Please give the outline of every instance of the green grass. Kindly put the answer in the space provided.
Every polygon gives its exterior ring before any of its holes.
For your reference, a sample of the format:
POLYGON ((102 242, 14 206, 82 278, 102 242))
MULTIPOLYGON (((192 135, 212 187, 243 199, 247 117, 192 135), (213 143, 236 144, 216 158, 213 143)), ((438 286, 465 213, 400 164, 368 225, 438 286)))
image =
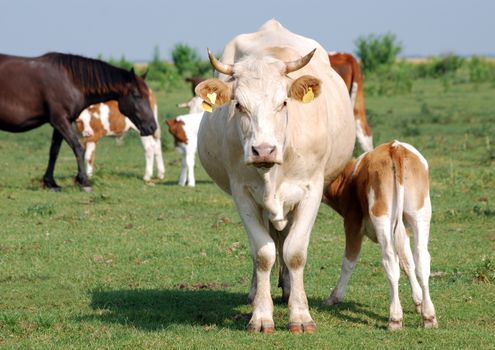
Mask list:
MULTIPOLYGON (((424 330, 412 304, 406 278, 401 279, 401 298, 404 309, 404 330, 392 333, 387 331, 389 289, 381 264, 379 247, 366 240, 344 303, 335 307, 323 307, 322 303, 338 279, 343 248, 342 221, 328 207, 322 206, 312 235, 305 275, 305 284, 312 314, 318 325, 317 334, 297 336, 289 335, 287 308, 281 301, 274 273, 273 284, 276 331, 273 335, 249 334, 245 332, 251 308, 245 303, 250 283, 251 265, 248 241, 231 200, 213 185, 198 163, 196 189, 177 187, 180 162, 167 131, 163 132, 167 178, 150 186, 143 183, 144 159, 142 147, 136 134, 127 135, 123 146, 116 146, 114 139, 104 139, 98 147, 92 193, 81 193, 72 180, 76 170, 73 154, 64 144, 55 172, 56 179, 65 189, 57 194, 42 189, 40 180, 46 167, 51 131, 47 126, 25 134, 0 133, 0 349, 88 348, 92 349, 287 348, 493 348, 495 344, 495 154, 495 123, 494 86, 489 84, 452 84, 446 92, 441 80, 415 81, 411 94, 366 99, 376 144, 398 139, 414 144, 430 162, 433 211, 430 245, 432 260, 431 294, 437 310, 439 330, 424 330)), ((182 113, 174 104, 188 98, 189 90, 185 87, 172 94, 158 93, 161 120, 182 113)))

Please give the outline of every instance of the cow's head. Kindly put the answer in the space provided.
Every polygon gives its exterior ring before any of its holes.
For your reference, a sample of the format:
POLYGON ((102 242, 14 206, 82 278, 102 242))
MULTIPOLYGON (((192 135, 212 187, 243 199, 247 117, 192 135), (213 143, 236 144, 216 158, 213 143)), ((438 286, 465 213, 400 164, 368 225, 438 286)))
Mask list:
POLYGON ((234 110, 234 116, 244 150, 244 160, 246 164, 262 168, 269 168, 277 164, 281 164, 283 160, 288 113, 287 105, 292 99, 301 102, 309 102, 320 94, 320 80, 312 76, 304 75, 294 80, 286 75, 305 66, 311 59, 315 50, 295 61, 285 62, 270 56, 249 57, 238 62, 234 65, 225 64, 217 60, 212 53, 208 50, 210 61, 215 69, 219 72, 232 77, 229 81, 210 79, 199 84, 196 88, 196 94, 202 98, 207 108, 213 108, 229 103, 234 110))

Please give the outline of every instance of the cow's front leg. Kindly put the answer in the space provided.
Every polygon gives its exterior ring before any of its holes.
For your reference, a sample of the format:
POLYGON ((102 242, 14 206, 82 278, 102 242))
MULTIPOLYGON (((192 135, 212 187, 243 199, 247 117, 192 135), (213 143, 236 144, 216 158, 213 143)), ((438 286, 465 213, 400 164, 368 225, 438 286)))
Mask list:
POLYGON ((274 330, 273 313, 273 302, 271 297, 270 282, 270 273, 276 258, 276 249, 275 244, 269 233, 268 228, 264 225, 261 213, 262 211, 250 196, 242 191, 238 191, 243 193, 233 194, 239 212, 250 241, 251 249, 251 253, 253 258, 255 279, 255 287, 251 289, 253 290, 252 303, 253 311, 252 316, 247 328, 251 332, 257 332, 272 333, 274 330))
POLYGON ((289 330, 295 334, 303 332, 312 333, 316 332, 316 325, 309 312, 309 308, 307 299, 304 288, 304 281, 303 276, 311 230, 317 214, 321 199, 321 190, 312 190, 299 204, 294 212, 293 221, 283 247, 283 258, 288 270, 290 283, 290 293, 288 302, 289 312, 289 330))

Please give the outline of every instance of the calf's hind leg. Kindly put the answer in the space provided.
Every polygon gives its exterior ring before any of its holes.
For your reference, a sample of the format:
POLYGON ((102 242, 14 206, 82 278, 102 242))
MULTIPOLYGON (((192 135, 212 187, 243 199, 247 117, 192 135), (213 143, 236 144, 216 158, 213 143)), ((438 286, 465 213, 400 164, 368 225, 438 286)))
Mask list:
POLYGON ((330 295, 324 303, 326 305, 333 305, 342 302, 346 291, 346 288, 354 268, 357 262, 362 244, 363 236, 361 233, 361 219, 353 217, 345 220, 345 231, 346 241, 344 254, 342 262, 341 273, 340 277, 336 286, 332 291, 330 295))
POLYGON ((431 214, 431 205, 429 197, 426 197, 424 207, 409 216, 408 221, 413 231, 415 243, 415 249, 414 258, 416 265, 416 271, 422 290, 422 299, 421 312, 424 325, 425 328, 437 328, 438 326, 435 309, 430 297, 429 288, 430 264, 430 255, 428 251, 428 245, 431 214))

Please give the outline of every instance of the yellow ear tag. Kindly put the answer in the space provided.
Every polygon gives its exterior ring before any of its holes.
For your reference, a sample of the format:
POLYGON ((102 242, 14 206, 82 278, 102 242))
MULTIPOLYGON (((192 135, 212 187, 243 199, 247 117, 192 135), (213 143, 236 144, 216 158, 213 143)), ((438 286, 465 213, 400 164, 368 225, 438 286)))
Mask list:
POLYGON ((314 97, 314 93, 311 87, 309 87, 307 91, 303 97, 302 100, 303 103, 308 103, 313 101, 315 96, 314 97))
POLYGON ((209 100, 211 105, 215 105, 217 94, 214 92, 212 93, 207 94, 207 96, 209 100))
POLYGON ((202 109, 205 111, 212 113, 212 106, 208 103, 205 101, 203 101, 201 107, 202 105, 202 109))

